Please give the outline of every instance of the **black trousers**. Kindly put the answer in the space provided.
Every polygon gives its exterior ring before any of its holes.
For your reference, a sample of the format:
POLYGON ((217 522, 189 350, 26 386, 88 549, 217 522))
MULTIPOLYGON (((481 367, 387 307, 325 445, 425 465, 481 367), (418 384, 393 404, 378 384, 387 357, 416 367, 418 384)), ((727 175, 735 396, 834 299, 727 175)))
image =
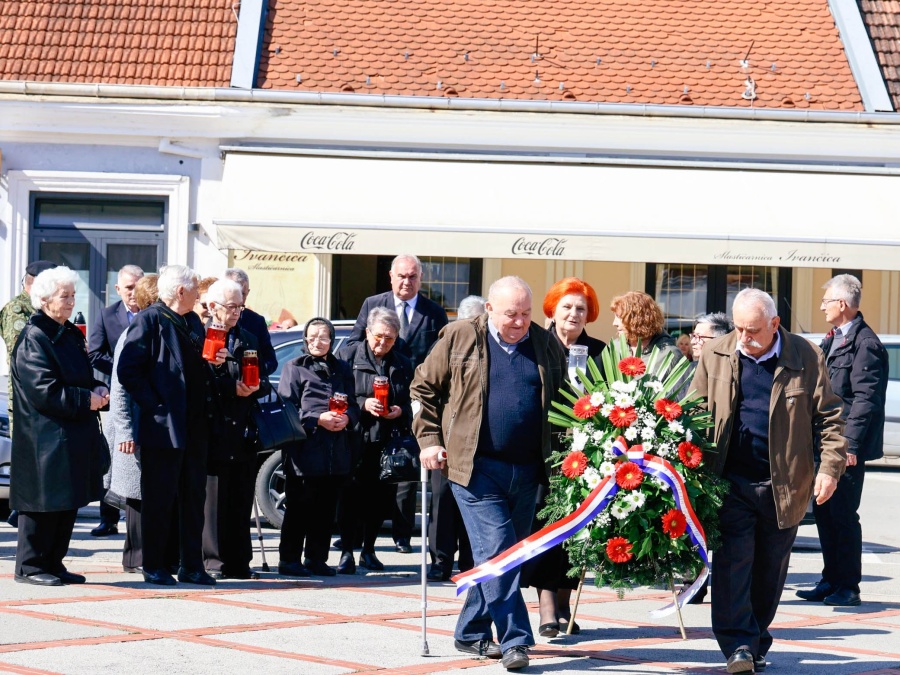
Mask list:
POLYGON ((280 561, 288 563, 302 562, 304 559, 323 563, 327 562, 339 494, 346 477, 342 476, 296 476, 285 473, 286 505, 279 548, 280 561))
POLYGON ((393 540, 397 542, 402 539, 408 541, 412 537, 415 521, 417 482, 404 482, 396 485, 396 496, 391 514, 393 540))
POLYGON ((62 561, 68 550, 77 514, 77 509, 52 512, 19 512, 15 572, 26 576, 45 573, 55 574, 66 571, 62 561))
MULTIPOLYGON (((142 500, 129 498, 126 499, 125 512, 126 531, 122 561, 123 567, 143 567, 143 542, 141 522, 142 500)), ((166 551, 166 567, 177 567, 179 563, 179 538, 178 515, 177 510, 173 510, 173 516, 169 527, 166 551)))
POLYGON ((858 513, 865 476, 865 462, 860 462, 854 466, 848 466, 838 483, 837 489, 829 500, 822 505, 815 504, 813 508, 824 560, 822 578, 833 586, 852 590, 859 593, 862 570, 861 562, 862 546, 862 530, 858 513))
POLYGON ((455 554, 459 551, 459 571, 467 571, 474 566, 471 546, 459 508, 450 486, 450 482, 439 470, 432 470, 430 478, 431 496, 431 517, 428 531, 431 562, 440 565, 446 573, 452 572, 455 554))
POLYGON ((121 514, 119 509, 106 503, 105 501, 101 500, 100 505, 100 523, 118 526, 121 514))
POLYGON ((739 477, 727 476, 732 482, 731 490, 725 497, 720 513, 721 548, 713 554, 711 615, 713 632, 724 655, 729 656, 740 647, 747 647, 756 656, 765 655, 773 642, 768 630, 777 610, 787 574, 791 550, 798 528, 779 529, 771 481, 756 483, 739 477))
POLYGON ((396 485, 381 482, 378 477, 378 466, 370 462, 357 468, 341 489, 339 498, 340 502, 338 519, 342 547, 345 552, 353 550, 355 541, 359 540, 361 532, 363 552, 373 552, 379 531, 386 517, 393 507, 396 496, 396 485))
POLYGON ((235 573, 247 570, 252 559, 252 542, 249 528, 255 489, 256 474, 254 460, 242 461, 210 461, 206 483, 206 494, 202 543, 204 565, 206 569, 235 573))
POLYGON ((204 518, 204 507, 206 487, 206 443, 195 443, 188 449, 157 448, 141 447, 141 488, 142 494, 141 521, 144 570, 150 572, 164 570, 168 565, 166 551, 173 517, 177 514, 181 567, 190 572, 204 569, 201 543, 204 518))

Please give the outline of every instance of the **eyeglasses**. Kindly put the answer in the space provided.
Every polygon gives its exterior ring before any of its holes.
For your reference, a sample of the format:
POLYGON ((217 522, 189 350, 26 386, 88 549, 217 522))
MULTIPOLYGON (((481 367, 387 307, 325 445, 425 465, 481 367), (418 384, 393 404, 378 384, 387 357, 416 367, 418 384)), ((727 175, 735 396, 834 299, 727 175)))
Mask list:
POLYGON ((388 343, 392 343, 396 341, 397 337, 395 336, 391 336, 380 334, 373 333, 369 333, 376 341, 388 343))
POLYGON ((833 302, 837 302, 841 300, 836 298, 830 299, 826 299, 822 298, 821 305, 826 305, 833 302))
POLYGON ((241 313, 245 307, 244 305, 226 304, 222 305, 219 305, 231 313, 241 313))
POLYGON ((695 333, 690 333, 690 341, 696 341, 701 342, 705 340, 714 339, 715 336, 702 335, 695 333))
POLYGON ((329 343, 332 341, 330 337, 324 336, 326 337, 314 337, 306 338, 306 342, 309 344, 322 343, 329 343))

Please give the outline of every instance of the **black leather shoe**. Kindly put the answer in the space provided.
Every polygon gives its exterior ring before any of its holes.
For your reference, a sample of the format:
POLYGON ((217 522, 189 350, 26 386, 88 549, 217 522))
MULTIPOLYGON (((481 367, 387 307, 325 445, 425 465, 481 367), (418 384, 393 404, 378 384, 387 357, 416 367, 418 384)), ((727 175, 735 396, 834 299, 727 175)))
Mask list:
POLYGON ((376 556, 374 552, 361 552, 359 564, 362 567, 372 571, 384 571, 384 566, 376 556))
POLYGON ((159 570, 151 571, 143 570, 143 577, 145 582, 152 584, 163 586, 173 586, 177 585, 175 578, 165 570, 159 570))
POLYGON ((450 580, 451 576, 451 573, 445 571, 444 567, 438 563, 433 563, 427 573, 427 580, 437 582, 450 580))
POLYGON ((861 604, 860 594, 850 589, 842 588, 824 598, 824 604, 831 606, 848 607, 857 606, 861 604))
POLYGON ((212 578, 216 580, 225 579, 225 574, 220 570, 206 570, 206 573, 212 578))
POLYGON ((338 550, 342 550, 343 546, 342 539, 338 538, 339 539, 335 539, 332 543, 333 548, 337 549, 338 550))
POLYGON ((69 572, 64 570, 64 571, 56 573, 56 575, 64 585, 77 584, 83 584, 87 581, 85 576, 69 572))
POLYGON ((57 576, 47 573, 41 573, 30 575, 21 575, 16 573, 14 578, 17 583, 22 583, 41 586, 61 586, 62 582, 57 576))
POLYGON ((744 647, 740 647, 727 659, 726 669, 728 673, 754 673, 754 658, 748 648, 744 647))
POLYGON ((304 566, 309 570, 312 575, 321 576, 326 576, 328 577, 336 575, 336 571, 324 562, 318 561, 307 560, 304 561, 304 566))
POLYGON ((796 591, 796 596, 806 601, 821 602, 828 596, 832 594, 836 589, 828 582, 824 580, 820 580, 813 589, 803 590, 796 591))
POLYGON ((405 554, 412 553, 412 550, 409 539, 400 539, 395 542, 396 551, 405 554))
POLYGON ((754 660, 754 665, 755 673, 760 673, 766 670, 767 662, 765 656, 757 656, 754 660))
POLYGON ((118 534, 118 529, 117 525, 110 523, 101 523, 98 526, 90 531, 90 535, 94 537, 104 537, 118 534))
POLYGON ((216 584, 216 580, 208 574, 205 570, 188 571, 181 568, 178 573, 177 578, 179 582, 198 585, 213 586, 216 584))
POLYGON ((143 572, 143 568, 139 566, 133 567, 123 566, 123 572, 131 574, 139 574, 143 572))
POLYGON ((278 574, 283 576, 302 577, 307 577, 311 576, 310 570, 305 567, 304 565, 299 562, 279 562, 278 567, 278 574))
POLYGON ((523 668, 529 666, 529 658, 527 652, 527 647, 523 645, 519 645, 510 648, 503 653, 501 661, 501 665, 508 670, 514 670, 523 668))
POLYGON ((351 552, 343 552, 336 570, 336 574, 347 575, 356 575, 356 565, 353 553, 351 552))
POLYGON ((489 639, 484 639, 473 641, 465 641, 455 640, 454 645, 457 650, 461 652, 487 658, 499 658, 503 655, 500 646, 496 643, 489 639))
POLYGON ((229 579, 233 579, 246 580, 254 578, 254 574, 250 568, 246 567, 241 569, 233 570, 230 568, 225 568, 222 572, 224 578, 229 579))

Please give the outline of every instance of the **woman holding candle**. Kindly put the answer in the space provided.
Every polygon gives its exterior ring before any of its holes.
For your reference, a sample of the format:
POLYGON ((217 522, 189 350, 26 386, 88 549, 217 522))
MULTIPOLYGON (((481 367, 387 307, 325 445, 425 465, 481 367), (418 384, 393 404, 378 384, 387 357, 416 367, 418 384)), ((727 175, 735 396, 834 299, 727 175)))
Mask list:
POLYGON ((268 383, 261 387, 256 362, 256 337, 236 326, 243 307, 242 286, 229 279, 219 279, 207 289, 206 302, 210 315, 210 324, 207 328, 204 355, 212 355, 210 366, 213 419, 207 466, 206 496, 202 542, 204 564, 208 574, 214 578, 249 579, 251 575, 249 564, 252 558, 251 540, 247 535, 246 524, 253 505, 256 470, 256 450, 250 415, 254 400, 269 393, 268 383), (223 362, 216 366, 215 357, 223 348, 227 354, 223 362), (221 327, 217 336, 216 326, 221 327))
POLYGON ((339 524, 343 551, 337 573, 355 574, 353 544, 361 528, 363 541, 360 565, 370 570, 383 570, 384 566, 375 555, 375 542, 380 528, 395 499, 396 485, 382 483, 379 478, 381 450, 393 431, 406 432, 412 419, 409 390, 414 370, 409 359, 393 349, 400 333, 400 320, 395 310, 376 306, 367 317, 366 340, 349 346, 339 354, 352 365, 355 387, 350 391, 361 409, 362 457, 341 494, 339 524), (387 378, 387 392, 383 391, 384 380, 378 378, 387 378))
POLYGON ((336 358, 332 351, 336 331, 329 320, 317 317, 307 323, 304 330, 306 353, 284 365, 278 389, 280 395, 297 405, 308 437, 303 443, 287 447, 283 452, 286 505, 281 533, 279 573, 290 576, 334 576, 335 570, 327 565, 330 538, 340 488, 350 471, 357 454, 355 428, 359 419, 359 409, 353 395, 353 376, 349 364, 336 358))

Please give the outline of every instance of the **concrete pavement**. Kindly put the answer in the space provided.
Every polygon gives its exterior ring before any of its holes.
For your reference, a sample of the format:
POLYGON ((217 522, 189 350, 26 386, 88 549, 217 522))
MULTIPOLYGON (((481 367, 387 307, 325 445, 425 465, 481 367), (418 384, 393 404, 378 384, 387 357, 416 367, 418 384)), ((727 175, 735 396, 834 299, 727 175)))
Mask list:
MULTIPOLYGON (((106 539, 91 539, 88 531, 98 522, 96 505, 81 512, 67 563, 70 570, 88 575, 87 585, 41 588, 12 582, 15 530, 0 524, 0 673, 159 673, 169 675, 200 672, 333 674, 354 672, 387 674, 460 673, 476 668, 505 672, 495 661, 471 659, 453 649, 452 632, 460 605, 451 584, 429 584, 428 635, 429 656, 422 656, 418 554, 396 554, 388 536, 380 538, 378 554, 387 567, 384 573, 360 573, 355 576, 291 580, 263 572, 259 581, 224 581, 210 589, 180 585, 170 590, 152 586, 120 571, 122 535, 106 539)), ((792 674, 900 673, 900 528, 896 527, 900 490, 900 472, 869 472, 862 515, 867 524, 862 606, 854 608, 831 608, 797 599, 793 591, 816 582, 821 565, 814 526, 802 526, 782 603, 772 631, 775 637, 768 673, 792 674)), ((687 607, 684 614, 689 639, 681 640, 675 617, 652 619, 647 612, 667 602, 666 592, 647 588, 626 593, 622 601, 611 591, 586 586, 577 618, 582 635, 544 639, 531 651, 530 673, 576 673, 603 670, 623 674, 724 672, 724 661, 709 631, 709 604, 687 607)), ((267 562, 276 569, 278 531, 266 529, 267 562)), ((535 634, 538 622, 534 590, 526 589, 535 634)))

